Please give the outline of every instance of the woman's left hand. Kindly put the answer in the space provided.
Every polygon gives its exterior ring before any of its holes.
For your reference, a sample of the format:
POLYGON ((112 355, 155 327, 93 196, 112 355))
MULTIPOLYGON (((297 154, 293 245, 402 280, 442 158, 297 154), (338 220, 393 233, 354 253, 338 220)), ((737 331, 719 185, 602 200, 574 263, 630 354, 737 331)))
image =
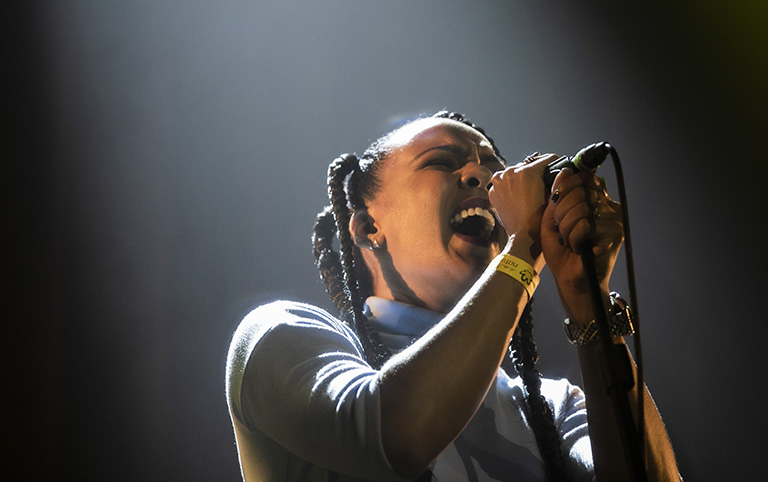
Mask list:
POLYGON ((550 200, 542 218, 541 233, 542 247, 546 261, 555 278, 564 306, 570 317, 582 322, 587 322, 593 318, 589 299, 589 287, 583 269, 580 251, 587 243, 592 246, 598 278, 602 292, 607 296, 609 280, 623 239, 623 223, 620 205, 612 200, 607 193, 601 180, 591 172, 575 173, 569 169, 563 169, 554 180, 550 200))

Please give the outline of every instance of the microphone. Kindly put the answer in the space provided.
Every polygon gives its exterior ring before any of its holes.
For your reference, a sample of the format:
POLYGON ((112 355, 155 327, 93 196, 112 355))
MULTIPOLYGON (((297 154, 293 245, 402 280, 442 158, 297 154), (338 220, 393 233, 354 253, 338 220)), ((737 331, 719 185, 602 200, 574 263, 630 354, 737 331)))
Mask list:
POLYGON ((605 142, 598 142, 590 145, 578 151, 576 155, 571 158, 564 156, 550 163, 544 178, 545 184, 547 191, 551 190, 552 185, 557 174, 564 168, 571 168, 574 172, 587 171, 595 171, 606 158, 608 154, 612 149, 611 145, 605 142))

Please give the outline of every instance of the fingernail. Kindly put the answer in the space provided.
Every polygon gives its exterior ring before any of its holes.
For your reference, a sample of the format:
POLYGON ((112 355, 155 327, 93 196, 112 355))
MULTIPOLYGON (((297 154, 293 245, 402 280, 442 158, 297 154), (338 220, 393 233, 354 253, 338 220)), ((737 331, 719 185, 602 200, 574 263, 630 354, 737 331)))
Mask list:
POLYGON ((555 221, 554 226, 555 231, 559 233, 559 226, 557 222, 556 223, 555 221))
POLYGON ((564 246, 564 240, 562 236, 558 236, 558 241, 561 246, 564 246))
POLYGON ((560 195, 559 190, 560 189, 556 189, 552 195, 551 200, 553 203, 558 201, 560 195))

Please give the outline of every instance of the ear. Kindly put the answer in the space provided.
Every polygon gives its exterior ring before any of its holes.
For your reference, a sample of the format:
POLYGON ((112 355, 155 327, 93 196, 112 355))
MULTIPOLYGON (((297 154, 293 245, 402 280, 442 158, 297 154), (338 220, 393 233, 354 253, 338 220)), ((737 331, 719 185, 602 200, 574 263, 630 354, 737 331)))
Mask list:
POLYGON ((383 239, 378 239, 382 236, 376 236, 378 232, 375 221, 372 216, 368 213, 367 209, 356 209, 351 217, 349 228, 355 244, 357 247, 371 250, 379 248, 383 243, 383 239))

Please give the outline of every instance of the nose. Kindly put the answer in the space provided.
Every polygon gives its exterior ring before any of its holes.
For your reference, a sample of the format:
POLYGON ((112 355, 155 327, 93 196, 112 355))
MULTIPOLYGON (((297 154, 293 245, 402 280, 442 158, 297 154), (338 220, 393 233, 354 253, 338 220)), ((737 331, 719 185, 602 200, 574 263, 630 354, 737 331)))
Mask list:
POLYGON ((485 167, 473 162, 469 162, 462 168, 461 184, 472 188, 482 186, 489 190, 492 175, 491 171, 485 167))

